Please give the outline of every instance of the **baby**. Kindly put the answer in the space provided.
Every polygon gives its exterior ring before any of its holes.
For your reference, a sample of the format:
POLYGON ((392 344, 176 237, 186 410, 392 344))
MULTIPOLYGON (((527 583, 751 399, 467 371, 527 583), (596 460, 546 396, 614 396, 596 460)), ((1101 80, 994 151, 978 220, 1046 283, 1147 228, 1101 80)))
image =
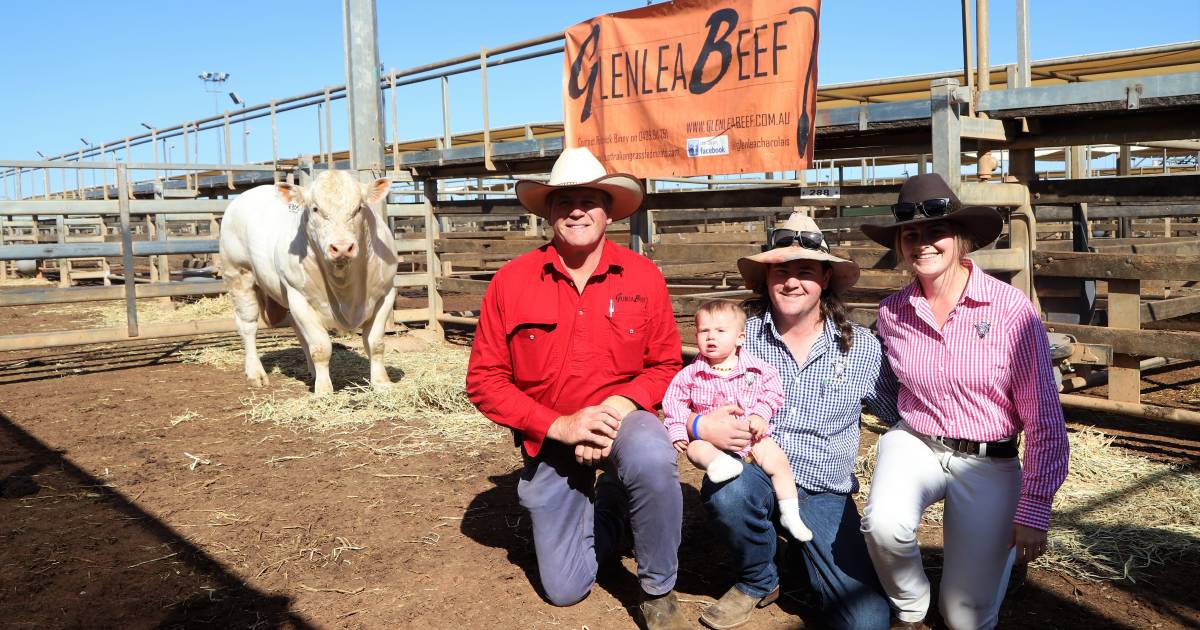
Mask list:
POLYGON ((701 357, 676 375, 669 386, 663 401, 666 429, 676 449, 682 452, 716 484, 736 478, 743 470, 742 459, 749 453, 753 459, 770 477, 779 504, 782 526, 798 541, 810 541, 813 535, 800 518, 797 487, 786 454, 770 436, 772 428, 768 421, 781 406, 784 398, 778 372, 773 367, 740 348, 744 340, 745 313, 737 303, 727 300, 712 300, 701 305, 695 313, 696 339, 701 357), (736 458, 705 441, 695 432, 701 415, 724 405, 737 405, 748 420, 752 438, 751 445, 738 452, 736 458), (689 427, 693 435, 689 443, 689 427))

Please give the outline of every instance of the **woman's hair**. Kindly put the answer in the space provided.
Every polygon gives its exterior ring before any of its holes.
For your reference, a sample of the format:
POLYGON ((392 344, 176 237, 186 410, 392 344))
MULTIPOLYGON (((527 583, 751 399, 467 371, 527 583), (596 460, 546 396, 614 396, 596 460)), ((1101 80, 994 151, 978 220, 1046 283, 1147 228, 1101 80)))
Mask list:
POLYGON ((729 314, 738 319, 736 327, 740 328, 745 324, 746 314, 740 304, 732 300, 724 299, 714 299, 702 303, 697 309, 693 317, 697 323, 701 315, 729 314))
MULTIPOLYGON (((949 220, 941 222, 948 227, 956 242, 956 249, 958 254, 960 264, 965 257, 977 248, 974 241, 961 224, 956 221, 949 220)), ((893 245, 899 269, 907 269, 911 266, 902 258, 901 249, 902 235, 904 231, 903 227, 896 231, 895 239, 893 245)))
MULTIPOLYGON (((820 297, 820 315, 832 321, 839 335, 838 348, 844 354, 848 353, 852 347, 854 335, 853 326, 847 316, 847 310, 841 294, 832 290, 832 281, 824 288, 820 297)), ((770 309, 771 305, 768 286, 770 282, 764 281, 755 291, 756 295, 744 302, 744 307, 749 315, 761 315, 770 309)), ((832 270, 832 264, 826 261, 822 261, 822 272, 832 270)))

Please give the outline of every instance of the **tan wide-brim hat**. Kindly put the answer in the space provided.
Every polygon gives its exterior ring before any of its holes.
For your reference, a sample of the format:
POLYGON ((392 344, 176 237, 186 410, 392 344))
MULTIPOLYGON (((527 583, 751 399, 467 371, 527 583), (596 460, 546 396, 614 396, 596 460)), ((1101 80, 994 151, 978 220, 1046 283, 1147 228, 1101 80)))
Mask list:
MULTIPOLYGON (((829 286, 834 293, 841 293, 853 286, 860 277, 860 269, 857 263, 830 254, 827 243, 822 238, 821 249, 817 250, 805 248, 797 244, 770 249, 758 254, 740 258, 736 263, 748 289, 757 291, 765 285, 766 275, 769 265, 785 263, 797 260, 813 260, 829 263, 833 269, 829 286)), ((798 232, 815 232, 820 233, 820 229, 812 218, 804 214, 793 213, 781 228, 798 232)))
POLYGON ((530 180, 521 180, 516 185, 516 194, 521 204, 532 213, 543 218, 549 218, 548 195, 556 190, 568 188, 591 188, 601 190, 609 194, 613 200, 608 216, 614 221, 621 220, 635 213, 640 207, 644 197, 644 191, 641 181, 632 175, 622 173, 610 174, 587 147, 565 149, 555 162, 547 183, 530 180))

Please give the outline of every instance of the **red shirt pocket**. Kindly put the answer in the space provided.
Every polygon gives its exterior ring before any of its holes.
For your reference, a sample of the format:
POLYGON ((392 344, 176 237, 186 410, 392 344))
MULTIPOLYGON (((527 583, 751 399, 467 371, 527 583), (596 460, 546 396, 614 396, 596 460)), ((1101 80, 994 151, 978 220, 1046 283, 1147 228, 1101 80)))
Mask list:
POLYGON ((609 318, 610 338, 610 351, 614 373, 621 375, 633 375, 641 371, 644 366, 644 358, 646 349, 648 317, 644 313, 629 313, 625 314, 615 314, 609 318))
POLYGON ((529 322, 516 325, 508 336, 508 343, 512 364, 514 380, 518 386, 524 388, 550 380, 555 337, 557 327, 555 323, 541 322, 529 322))

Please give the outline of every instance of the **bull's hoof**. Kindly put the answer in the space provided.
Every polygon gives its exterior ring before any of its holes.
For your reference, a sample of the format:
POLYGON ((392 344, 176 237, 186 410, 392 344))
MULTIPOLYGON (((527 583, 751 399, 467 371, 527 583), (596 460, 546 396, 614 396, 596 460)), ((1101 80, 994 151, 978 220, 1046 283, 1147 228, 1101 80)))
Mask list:
POLYGON ((319 382, 314 385, 313 395, 318 397, 330 394, 334 391, 331 383, 321 383, 319 382))
POLYGON ((247 381, 250 387, 259 388, 269 386, 269 377, 264 373, 260 373, 258 374, 247 374, 247 381))
POLYGON ((378 391, 384 391, 388 390, 392 386, 392 382, 388 379, 384 378, 385 379, 371 379, 371 387, 378 391))

